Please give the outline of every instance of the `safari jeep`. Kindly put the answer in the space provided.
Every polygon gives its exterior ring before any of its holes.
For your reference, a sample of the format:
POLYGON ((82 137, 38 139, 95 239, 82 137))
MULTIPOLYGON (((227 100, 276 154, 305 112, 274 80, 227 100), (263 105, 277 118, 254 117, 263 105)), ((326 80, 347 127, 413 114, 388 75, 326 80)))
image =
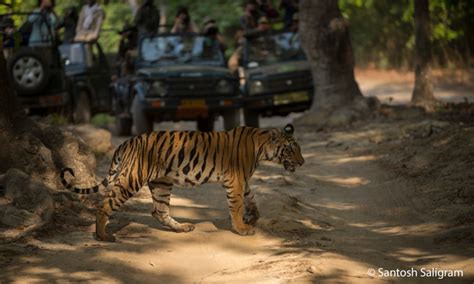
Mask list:
POLYGON ((293 112, 301 112, 310 108, 313 98, 313 81, 310 66, 301 48, 298 33, 286 32, 271 32, 269 33, 248 35, 244 43, 241 65, 239 69, 241 79, 241 88, 244 95, 244 104, 245 124, 249 126, 258 127, 259 123, 259 116, 285 116, 293 112))
POLYGON ((231 129, 239 124, 239 115, 240 101, 238 79, 226 68, 224 55, 217 41, 211 38, 197 34, 173 34, 169 33, 151 36, 142 38, 139 43, 134 76, 120 78, 115 84, 114 110, 117 116, 117 132, 121 135, 130 135, 132 123, 137 134, 152 131, 154 121, 196 121, 198 129, 202 131, 212 130, 216 116, 223 116, 225 129, 231 129))
POLYGON ((0 15, 0 17, 12 19, 12 17, 23 20, 22 26, 17 30, 12 20, 7 27, 11 29, 11 33, 1 33, 4 49, 7 59, 7 68, 12 90, 17 96, 22 105, 31 114, 46 114, 54 112, 59 112, 75 123, 88 123, 95 112, 110 110, 111 100, 109 87, 110 83, 110 70, 106 59, 98 43, 86 43, 80 42, 60 45, 58 40, 51 34, 51 30, 47 29, 49 34, 45 39, 34 43, 30 38, 27 17, 32 16, 45 17, 39 13, 11 13, 0 15))
POLYGON ((11 84, 12 91, 16 94, 23 107, 31 114, 41 114, 66 110, 72 104, 72 100, 69 94, 69 82, 66 76, 57 46, 57 42, 50 39, 55 38, 50 34, 40 41, 34 42, 29 38, 30 34, 28 27, 28 17, 44 17, 44 15, 39 13, 10 13, 0 15, 2 22, 2 30, 1 34, 4 52, 7 62, 7 70, 11 84), (14 18, 24 23, 17 29, 13 20, 14 18))
POLYGON ((111 78, 111 70, 109 66, 108 61, 99 43, 95 42, 77 42, 59 45, 59 49, 65 69, 66 75, 70 81, 71 89, 70 91, 73 97, 72 114, 73 121, 77 123, 88 123, 93 113, 101 112, 109 112, 111 108, 111 92, 110 88, 111 78))

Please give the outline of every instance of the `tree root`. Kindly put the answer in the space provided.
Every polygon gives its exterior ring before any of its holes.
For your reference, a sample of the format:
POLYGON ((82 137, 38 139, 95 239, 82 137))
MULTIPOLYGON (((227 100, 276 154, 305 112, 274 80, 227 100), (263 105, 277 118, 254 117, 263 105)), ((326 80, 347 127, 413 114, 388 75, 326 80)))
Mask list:
POLYGON ((374 97, 356 97, 352 102, 345 106, 341 106, 337 108, 333 109, 316 108, 306 113, 302 116, 294 120, 294 125, 311 127, 319 129, 334 128, 347 127, 358 121, 364 120, 377 115, 378 111, 380 107, 380 103, 378 99, 374 97))

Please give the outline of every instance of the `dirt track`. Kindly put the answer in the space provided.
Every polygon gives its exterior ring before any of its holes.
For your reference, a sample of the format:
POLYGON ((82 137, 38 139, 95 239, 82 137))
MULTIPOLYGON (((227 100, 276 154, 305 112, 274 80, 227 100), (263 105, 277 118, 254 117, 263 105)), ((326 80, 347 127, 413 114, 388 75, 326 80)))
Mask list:
MULTIPOLYGON (((406 269, 413 268, 463 269, 464 277, 450 280, 466 280, 474 277, 473 247, 457 243, 438 245, 433 240, 443 223, 431 219, 430 212, 425 211, 427 199, 414 196, 414 185, 379 168, 374 160, 375 156, 352 156, 353 150, 335 146, 331 135, 317 138, 318 134, 297 132, 307 164, 292 175, 288 174, 282 169, 271 164, 262 166, 253 179, 261 214, 256 236, 242 237, 231 233, 224 191, 218 186, 205 186, 195 189, 176 189, 172 198, 172 214, 180 220, 198 224, 194 232, 177 234, 161 227, 150 215, 151 199, 146 190, 126 204, 114 218, 111 224, 118 238, 118 243, 99 243, 92 238, 94 225, 82 230, 29 242, 30 251, 16 260, 5 271, 3 280, 20 282, 33 280, 62 281, 101 281, 155 283, 159 281, 178 283, 182 282, 275 282, 292 280, 310 282, 321 280, 364 283, 370 280, 385 281, 389 279, 367 276, 368 268, 406 269)), ((410 280, 432 282, 433 278, 414 278, 410 280)), ((24 253, 29 248, 19 245, 18 249, 24 253)))
MULTIPOLYGON (((263 165, 253 177, 252 183, 262 216, 257 225, 257 233, 253 236, 242 237, 231 233, 224 191, 219 186, 208 185, 193 189, 175 189, 171 201, 171 213, 180 221, 189 221, 197 225, 193 232, 177 234, 162 227, 151 216, 151 197, 146 189, 129 201, 112 219, 111 226, 118 239, 118 243, 104 243, 93 240, 94 225, 80 227, 67 233, 55 234, 2 248, 2 255, 10 260, 0 261, 3 270, 0 274, 0 282, 56 281, 61 282, 71 281, 132 283, 245 282, 271 283, 292 281, 299 282, 386 282, 395 281, 432 283, 436 278, 421 277, 421 269, 463 269, 464 277, 444 279, 450 282, 472 283, 474 276, 474 247, 471 240, 438 241, 446 231, 447 219, 432 214, 431 210, 436 204, 426 193, 421 195, 414 183, 377 163, 378 155, 364 154, 371 144, 361 143, 363 133, 355 131, 331 133, 320 133, 298 129, 296 134, 302 147, 306 164, 293 174, 286 173, 281 167, 270 164, 263 165), (370 276, 366 273, 372 268, 398 269, 407 270, 414 267, 418 272, 418 278, 397 278, 370 276)), ((265 121, 263 126, 283 125, 292 118, 265 121)), ((175 128, 188 127, 181 125, 166 125, 175 128)))

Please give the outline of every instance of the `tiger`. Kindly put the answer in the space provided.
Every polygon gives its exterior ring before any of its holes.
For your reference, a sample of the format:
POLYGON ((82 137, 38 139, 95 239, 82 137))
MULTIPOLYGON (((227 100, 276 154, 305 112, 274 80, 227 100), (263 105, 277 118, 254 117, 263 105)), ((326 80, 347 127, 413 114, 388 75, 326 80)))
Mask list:
POLYGON ((60 179, 65 188, 79 194, 90 194, 106 188, 107 195, 96 214, 96 238, 100 241, 115 241, 115 236, 106 232, 106 227, 112 212, 117 210, 144 186, 148 186, 153 200, 152 216, 175 232, 190 232, 196 227, 191 223, 180 223, 170 216, 170 194, 173 186, 192 187, 207 183, 220 183, 226 190, 227 201, 233 232, 240 235, 253 235, 255 231, 254 227, 260 215, 255 200, 253 191, 249 188, 249 181, 261 161, 273 161, 283 165, 286 171, 293 172, 305 163, 300 147, 295 138, 293 125, 289 124, 282 129, 264 129, 248 127, 238 127, 226 132, 174 131, 158 131, 135 136, 124 142, 114 152, 108 174, 99 184, 86 188, 74 187, 65 177, 66 172, 75 177, 73 169, 66 167, 61 170, 60 179))

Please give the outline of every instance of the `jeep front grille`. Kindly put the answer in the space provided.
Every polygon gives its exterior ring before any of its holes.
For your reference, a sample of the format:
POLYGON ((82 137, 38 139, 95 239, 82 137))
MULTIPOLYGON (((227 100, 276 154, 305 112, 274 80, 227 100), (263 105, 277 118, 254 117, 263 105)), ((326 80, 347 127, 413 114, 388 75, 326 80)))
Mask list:
POLYGON ((301 90, 305 89, 309 89, 313 87, 313 83, 312 76, 311 72, 306 71, 304 72, 300 72, 280 74, 271 76, 261 80, 265 87, 265 91, 269 93, 280 93, 284 92, 301 90))

